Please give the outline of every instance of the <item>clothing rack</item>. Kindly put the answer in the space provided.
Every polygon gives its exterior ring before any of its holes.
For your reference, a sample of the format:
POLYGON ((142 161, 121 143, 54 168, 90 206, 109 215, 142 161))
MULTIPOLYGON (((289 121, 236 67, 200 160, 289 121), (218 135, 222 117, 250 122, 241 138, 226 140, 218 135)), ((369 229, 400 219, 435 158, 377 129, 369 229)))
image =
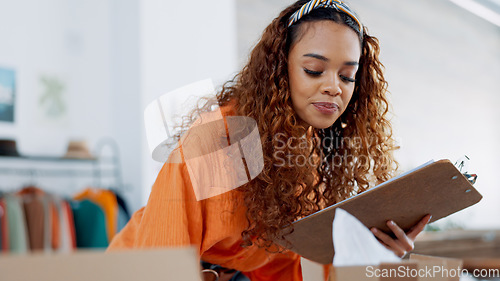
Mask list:
POLYGON ((0 175, 7 175, 28 177, 32 182, 37 177, 65 177, 92 178, 94 186, 101 187, 104 178, 108 179, 113 178, 114 186, 122 189, 123 185, 118 144, 112 138, 104 138, 97 142, 94 154, 95 158, 89 159, 71 158, 44 156, 4 156, 0 155, 0 163, 7 161, 19 161, 35 163, 56 163, 61 164, 64 168, 59 168, 35 167, 32 165, 28 167, 0 167, 0 175), (111 150, 111 155, 106 156, 102 154, 107 148, 111 150), (77 166, 75 164, 84 164, 77 166))

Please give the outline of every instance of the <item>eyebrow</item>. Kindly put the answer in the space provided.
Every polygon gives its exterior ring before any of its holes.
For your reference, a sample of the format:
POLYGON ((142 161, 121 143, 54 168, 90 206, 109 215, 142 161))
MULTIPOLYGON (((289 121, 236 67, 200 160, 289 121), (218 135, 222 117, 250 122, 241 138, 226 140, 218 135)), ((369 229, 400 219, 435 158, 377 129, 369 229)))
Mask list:
POLYGON ((313 53, 308 53, 303 56, 308 57, 310 57, 318 59, 324 61, 329 61, 329 59, 321 55, 313 53))
POLYGON ((344 63, 345 65, 354 66, 359 66, 359 63, 355 61, 349 61, 344 63))
MULTIPOLYGON (((308 57, 310 57, 314 58, 327 62, 330 60, 324 56, 318 54, 312 53, 308 53, 303 56, 308 57)), ((359 64, 358 62, 354 61, 347 61, 349 62, 345 62, 344 65, 354 66, 358 66, 359 64)))

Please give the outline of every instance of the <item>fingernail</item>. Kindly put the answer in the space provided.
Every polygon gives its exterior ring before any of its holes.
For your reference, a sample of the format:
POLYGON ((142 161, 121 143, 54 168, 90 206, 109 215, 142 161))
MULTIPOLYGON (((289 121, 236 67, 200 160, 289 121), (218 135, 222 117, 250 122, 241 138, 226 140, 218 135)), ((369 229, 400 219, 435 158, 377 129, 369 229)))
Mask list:
POLYGON ((390 220, 388 223, 393 226, 395 225, 394 221, 390 220))
POLYGON ((432 216, 431 214, 428 220, 428 222, 430 222, 432 218, 432 216))
POLYGON ((371 230, 373 233, 377 233, 377 229, 376 228, 372 228, 371 230))

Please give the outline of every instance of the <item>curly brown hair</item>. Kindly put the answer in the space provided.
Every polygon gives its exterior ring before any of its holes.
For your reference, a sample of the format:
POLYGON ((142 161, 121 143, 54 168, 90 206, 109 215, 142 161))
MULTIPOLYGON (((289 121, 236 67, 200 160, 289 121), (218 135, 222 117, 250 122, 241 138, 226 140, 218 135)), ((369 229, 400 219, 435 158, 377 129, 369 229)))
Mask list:
MULTIPOLYGON (((264 156, 264 167, 260 175, 239 189, 244 195, 244 202, 247 208, 248 228, 241 233, 243 240, 242 246, 257 245, 270 248, 276 240, 284 237, 283 229, 291 225, 293 221, 365 190, 392 177, 398 166, 391 153, 396 149, 392 136, 391 124, 386 116, 389 106, 386 96, 387 84, 383 75, 383 66, 378 58, 379 52, 378 40, 368 34, 365 27, 361 35, 356 21, 332 8, 317 8, 290 27, 287 26, 289 17, 307 1, 301 0, 284 9, 265 30, 260 40, 252 51, 247 64, 234 78, 223 85, 216 97, 219 106, 235 105, 236 115, 252 117, 257 122, 264 156), (353 96, 345 112, 331 127, 324 129, 309 128, 306 135, 292 106, 287 67, 289 48, 301 37, 301 25, 305 22, 329 20, 349 26, 358 34, 362 48, 353 96), (298 164, 298 158, 293 156, 304 156, 311 160, 298 164), (296 145, 305 140, 307 145, 296 145)), ((204 105, 205 109, 213 106, 210 102, 204 105)))

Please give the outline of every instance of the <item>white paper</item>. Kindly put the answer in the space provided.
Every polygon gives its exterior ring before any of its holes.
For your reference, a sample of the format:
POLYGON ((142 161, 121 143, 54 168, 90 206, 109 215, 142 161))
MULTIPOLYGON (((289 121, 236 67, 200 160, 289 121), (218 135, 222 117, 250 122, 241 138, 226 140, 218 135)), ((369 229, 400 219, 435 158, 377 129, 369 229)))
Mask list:
POLYGON ((333 242, 335 253, 333 261, 333 266, 349 266, 372 265, 377 265, 383 262, 401 262, 400 258, 396 256, 393 252, 385 248, 376 238, 370 230, 366 227, 356 218, 343 209, 337 208, 335 212, 335 217, 333 221, 333 242))

